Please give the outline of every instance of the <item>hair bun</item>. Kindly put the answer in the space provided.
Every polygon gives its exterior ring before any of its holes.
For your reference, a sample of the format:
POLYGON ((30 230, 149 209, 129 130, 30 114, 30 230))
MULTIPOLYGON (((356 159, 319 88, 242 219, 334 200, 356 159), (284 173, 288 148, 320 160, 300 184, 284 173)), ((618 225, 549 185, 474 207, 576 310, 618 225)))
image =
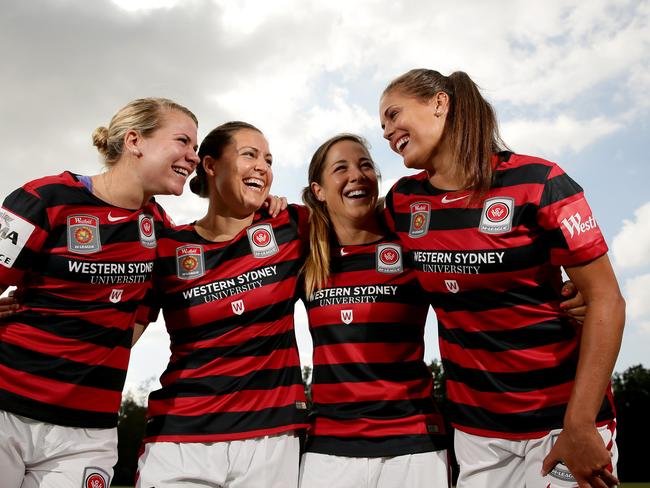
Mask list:
POLYGON ((108 149, 108 141, 109 129, 103 126, 100 126, 93 131, 92 136, 93 144, 98 150, 102 155, 106 156, 108 149))

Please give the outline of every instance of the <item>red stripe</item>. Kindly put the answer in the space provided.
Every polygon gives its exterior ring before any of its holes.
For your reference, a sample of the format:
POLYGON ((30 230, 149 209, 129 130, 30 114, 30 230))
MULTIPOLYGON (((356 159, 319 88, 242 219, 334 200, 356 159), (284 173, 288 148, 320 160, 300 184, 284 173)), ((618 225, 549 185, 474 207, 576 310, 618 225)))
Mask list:
POLYGON ((576 342, 570 341, 542 346, 535 348, 512 350, 497 352, 471 348, 471 352, 461 346, 440 339, 440 349, 443 357, 463 367, 496 373, 524 372, 559 366, 565 363, 575 353, 577 346, 576 342))
POLYGON ((58 336, 45 331, 22 324, 10 324, 3 328, 2 341, 36 352, 45 354, 60 358, 64 358, 91 366, 105 366, 123 370, 127 370, 130 354, 130 349, 119 347, 110 348, 58 336))
POLYGON ((434 414, 429 414, 425 415, 417 415, 395 419, 387 419, 383 420, 371 419, 337 420, 328 419, 323 417, 316 417, 311 431, 315 435, 327 435, 345 437, 378 437, 399 435, 420 434, 430 434, 427 429, 427 425, 438 425, 439 430, 442 434, 444 428, 441 416, 434 414))
POLYGON ((417 361, 423 359, 424 349, 424 344, 408 343, 351 343, 349 344, 339 344, 320 346, 315 347, 313 353, 313 361, 314 365, 320 365, 354 363, 376 363, 417 361))
POLYGON ((312 384, 312 394, 315 403, 351 403, 367 401, 386 401, 431 398, 433 393, 433 382, 432 377, 420 380, 406 381, 397 383, 383 380, 354 383, 312 384))
POLYGON ((148 406, 148 413, 149 417, 168 414, 186 416, 197 416, 215 413, 236 412, 252 412, 268 408, 281 407, 293 405, 298 401, 305 402, 304 386, 300 385, 293 385, 288 387, 278 387, 271 390, 242 390, 229 394, 204 396, 182 397, 160 400, 149 399, 148 406))
POLYGON ((482 408, 498 414, 511 414, 529 412, 556 405, 561 405, 568 402, 572 391, 573 381, 544 389, 524 392, 484 392, 475 390, 455 381, 447 380, 447 397, 454 402, 482 408))
POLYGON ((63 407, 96 412, 115 413, 119 408, 121 397, 121 392, 117 392, 95 388, 71 384, 36 376, 0 365, 0 388, 21 396, 44 403, 63 407))
POLYGON ((162 376, 160 381, 163 386, 167 386, 181 379, 196 378, 219 375, 224 376, 243 376, 255 371, 280 369, 298 366, 300 365, 299 357, 294 348, 278 350, 267 356, 253 356, 237 358, 233 358, 225 357, 217 358, 200 368, 175 371, 167 373, 162 376))
POLYGON ((316 328, 323 325, 342 324, 341 309, 349 308, 353 308, 354 312, 353 323, 388 323, 395 327, 402 327, 402 323, 406 320, 413 324, 420 324, 423 330, 429 306, 424 303, 417 305, 402 304, 391 302, 379 302, 377 303, 355 303, 348 306, 339 304, 335 305, 326 305, 308 310, 310 328, 316 328))
POLYGON ((252 431, 217 434, 185 435, 164 435, 152 436, 144 439, 143 443, 158 442, 201 442, 203 443, 249 439, 284 433, 291 434, 296 430, 302 430, 307 428, 309 424, 303 423, 297 423, 273 428, 253 430, 252 431))

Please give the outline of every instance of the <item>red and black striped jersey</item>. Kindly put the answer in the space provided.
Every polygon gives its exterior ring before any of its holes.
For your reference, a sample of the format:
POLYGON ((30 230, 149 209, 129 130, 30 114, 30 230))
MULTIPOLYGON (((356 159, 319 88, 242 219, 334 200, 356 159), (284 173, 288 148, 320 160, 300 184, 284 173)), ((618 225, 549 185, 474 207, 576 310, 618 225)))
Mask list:
POLYGON ((332 248, 330 277, 326 286, 316 291, 305 300, 314 348, 312 386, 313 411, 307 450, 331 455, 373 457, 394 456, 438 450, 447 447, 443 421, 433 398, 433 376, 424 361, 424 327, 429 306, 412 270, 405 268, 401 247, 393 236, 372 244, 337 247, 332 248))
POLYGON ((252 225, 227 242, 211 242, 200 237, 193 225, 180 226, 160 236, 154 275, 155 288, 145 300, 138 315, 138 322, 146 323, 155 320, 161 307, 171 342, 171 359, 160 380, 162 388, 149 395, 145 442, 204 442, 225 441, 257 437, 306 428, 306 401, 294 331, 294 307, 299 295, 299 272, 304 260, 308 233, 305 227, 307 220, 305 209, 293 205, 274 218, 263 218, 258 213, 252 225))
MULTIPOLYGON (((588 262, 606 253, 607 247, 581 188, 555 164, 538 158, 502 152, 496 160, 494 183, 480 202, 474 203, 468 191, 447 192, 433 187, 425 173, 399 180, 387 196, 387 220, 407 248, 421 284, 428 291, 438 319, 440 349, 447 380, 447 393, 451 404, 450 417, 455 427, 473 434, 517 439, 543 435, 551 429, 560 428, 575 378, 580 335, 560 310, 561 268, 588 262)), ((606 421, 614 416, 610 391, 603 393, 603 402, 597 420, 606 421)))
POLYGON ((157 234, 169 221, 161 207, 153 201, 141 209, 129 210, 110 205, 94 196, 74 174, 66 172, 30 182, 7 197, 0 212, 0 283, 5 287, 16 284, 21 307, 16 313, 0 321, 0 409, 38 420, 61 425, 89 428, 107 428, 115 426, 129 359, 133 325, 138 304, 151 284, 157 234))

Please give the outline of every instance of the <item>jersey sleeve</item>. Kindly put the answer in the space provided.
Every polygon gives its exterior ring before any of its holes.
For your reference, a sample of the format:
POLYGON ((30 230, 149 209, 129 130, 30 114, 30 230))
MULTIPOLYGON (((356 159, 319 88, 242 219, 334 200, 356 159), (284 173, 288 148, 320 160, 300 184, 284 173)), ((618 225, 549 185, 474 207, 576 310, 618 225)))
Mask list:
POLYGON ((581 264, 597 258, 605 254, 608 248, 592 211, 585 198, 583 189, 558 166, 552 165, 543 188, 539 204, 537 219, 539 224, 548 234, 551 250, 551 262, 556 265, 568 266, 581 264))
POLYGON ((385 198, 384 203, 384 208, 382 214, 385 221, 386 227, 392 232, 396 232, 396 227, 394 215, 395 210, 394 206, 395 186, 394 184, 393 186, 388 192, 385 198))
POLYGON ((28 184, 10 194, 4 201, 0 211, 0 284, 4 287, 18 284, 25 272, 29 270, 37 255, 40 251, 50 230, 50 222, 46 204, 38 193, 28 184))
POLYGON ((295 204, 290 204, 287 209, 292 217, 295 221, 299 238, 304 243, 309 243, 309 210, 306 206, 295 204))
POLYGON ((162 302, 160 288, 157 284, 159 281, 156 277, 156 268, 154 265, 154 271, 153 284, 146 292, 136 311, 136 317, 135 322, 146 327, 151 323, 156 321, 162 307, 162 302))

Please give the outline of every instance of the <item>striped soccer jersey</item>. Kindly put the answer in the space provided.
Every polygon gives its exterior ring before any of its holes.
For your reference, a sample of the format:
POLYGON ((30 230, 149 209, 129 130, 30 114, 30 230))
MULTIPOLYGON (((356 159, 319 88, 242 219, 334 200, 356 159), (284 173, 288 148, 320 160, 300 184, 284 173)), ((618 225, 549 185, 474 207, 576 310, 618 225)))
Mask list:
POLYGON ((155 256, 156 236, 168 220, 161 207, 153 201, 141 209, 129 210, 112 206, 94 196, 71 172, 31 181, 7 197, 0 212, 0 283, 5 287, 16 284, 21 307, 16 313, 0 321, 0 409, 37 420, 61 425, 89 428, 109 428, 115 426, 128 364, 136 308, 150 285, 155 256))
MULTIPOLYGON (((607 247, 580 187, 555 164, 538 158, 501 152, 495 160, 495 178, 492 187, 479 203, 474 203, 467 191, 449 192, 433 188, 425 172, 399 180, 387 196, 388 220, 408 250, 422 286, 429 291, 438 320, 440 349, 447 380, 447 393, 451 404, 450 417, 455 427, 477 435, 519 439, 541 436, 551 429, 560 428, 573 385, 579 349, 579 333, 560 312, 561 266, 570 266, 588 262, 606 253, 607 247)), ((611 394, 603 391, 604 398, 596 421, 605 422, 614 416, 611 394)))
POLYGON ((304 260, 307 218, 305 210, 296 206, 291 206, 275 218, 262 218, 257 214, 254 223, 228 242, 213 242, 200 238, 193 225, 180 226, 160 236, 154 276, 155 291, 146 298, 138 314, 138 323, 154 321, 161 307, 171 341, 171 359, 160 380, 162 388, 150 394, 145 442, 208 442, 236 440, 280 433, 306 427, 306 401, 294 331, 294 305, 298 298, 298 274, 304 260))
POLYGON ((314 292, 306 301, 310 330, 314 345, 312 390, 313 410, 307 450, 330 455, 364 457, 396 456, 438 450, 446 447, 443 422, 433 399, 433 376, 423 360, 424 350, 424 328, 429 305, 411 270, 405 267, 401 247, 394 237, 366 245, 333 247, 331 259, 331 273, 327 286, 314 292))

